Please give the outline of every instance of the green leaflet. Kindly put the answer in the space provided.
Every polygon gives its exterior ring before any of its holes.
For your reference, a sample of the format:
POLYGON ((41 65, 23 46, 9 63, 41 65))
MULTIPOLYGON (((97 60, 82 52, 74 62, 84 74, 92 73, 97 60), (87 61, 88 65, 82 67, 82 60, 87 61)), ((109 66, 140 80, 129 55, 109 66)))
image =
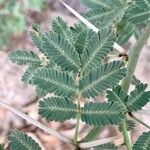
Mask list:
POLYGON ((110 0, 81 0, 82 3, 87 6, 87 7, 96 9, 97 7, 97 9, 102 8, 100 9, 105 9, 109 10, 113 8, 120 7, 124 5, 126 1, 124 0, 112 0, 114 1, 110 0))
POLYGON ((135 0, 135 4, 133 3, 134 4, 130 6, 132 7, 130 7, 125 15, 124 19, 131 22, 132 23, 136 24, 140 24, 144 22, 145 21, 147 21, 150 17, 150 0, 142 0, 144 1, 139 0, 135 0))
MULTIPOLYGON (((89 45, 89 41, 93 38, 94 34, 95 33, 91 30, 85 29, 82 29, 84 30, 80 32, 75 36, 77 36, 75 42, 75 47, 78 53, 80 54, 84 53, 82 52, 87 49, 89 45)), ((82 57, 81 60, 82 62, 82 57)))
POLYGON ((12 52, 9 54, 9 59, 13 62, 19 65, 40 65, 41 62, 38 56, 38 54, 37 56, 34 52, 30 51, 21 50, 17 50, 12 52))
POLYGON ((59 17, 57 17, 57 18, 53 20, 52 25, 53 31, 60 35, 61 35, 67 40, 70 45, 72 45, 73 48, 74 46, 74 42, 72 33, 70 29, 64 21, 59 17))
POLYGON ((111 103, 103 102, 105 103, 96 103, 90 102, 85 104, 83 109, 81 111, 81 120, 87 124, 89 124, 95 126, 106 126, 120 124, 121 122, 124 118, 123 111, 124 113, 124 108, 118 103, 117 102, 111 103))
POLYGON ((137 111, 141 109, 150 101, 150 91, 146 91, 147 85, 148 84, 144 84, 140 82, 138 82, 140 83, 135 86, 135 90, 132 91, 129 96, 126 93, 125 94, 121 88, 121 86, 118 86, 111 90, 109 90, 107 91, 107 95, 108 101, 113 102, 118 102, 125 108, 130 112, 137 111))
POLYGON ((82 55, 81 55, 82 69, 84 73, 87 72, 92 69, 100 65, 105 57, 113 50, 113 47, 115 39, 116 39, 114 33, 112 32, 108 29, 103 29, 97 34, 98 33, 93 33, 93 35, 91 39, 89 41, 87 45, 85 50, 84 50, 82 55))
POLYGON ((94 24, 97 28, 101 29, 105 27, 112 26, 112 24, 116 22, 119 23, 126 11, 128 7, 128 5, 126 1, 124 0, 92 0, 81 0, 82 3, 91 8, 90 11, 85 14, 85 18, 87 19, 94 24))
POLYGON ((24 133, 16 130, 12 130, 11 133, 10 138, 9 136, 10 145, 10 149, 13 150, 42 150, 40 147, 31 137, 24 133))
POLYGON ((134 145, 133 146, 133 150, 149 150, 150 148, 150 132, 144 132, 138 139, 134 145))
POLYGON ((118 150, 118 147, 113 144, 109 143, 107 144, 105 144, 95 147, 94 150, 118 150))
POLYGON ((135 25, 129 22, 126 22, 122 21, 117 25, 116 29, 117 27, 117 31, 118 39, 117 43, 122 45, 126 43, 130 37, 131 37, 135 30, 135 25))
POLYGON ((120 85, 116 86, 114 89, 110 90, 109 90, 105 93, 107 93, 107 97, 109 102, 120 102, 118 103, 122 104, 122 105, 126 110, 126 104, 125 104, 128 99, 128 97, 126 93, 125 94, 123 90, 122 90, 120 85))
POLYGON ((42 117, 47 119, 49 121, 58 121, 63 122, 72 118, 75 118, 77 110, 77 108, 76 104, 73 104, 72 100, 66 98, 52 97, 53 98, 48 98, 41 101, 40 100, 39 109, 39 113, 42 117))
MULTIPOLYGON (((130 131, 134 130, 136 124, 135 123, 133 120, 127 120, 126 118, 127 130, 130 131)), ((120 125, 119 127, 119 131, 122 132, 121 130, 122 130, 120 125)))
POLYGON ((51 69, 43 68, 42 69, 38 69, 34 75, 33 80, 33 84, 37 86, 40 89, 47 93, 54 93, 59 96, 70 97, 75 95, 77 90, 76 88, 77 88, 75 83, 71 76, 70 77, 67 73, 59 71, 55 69, 51 69))
POLYGON ((97 127, 93 127, 88 133, 81 141, 84 142, 88 142, 96 139, 102 131, 103 127, 99 126, 97 127))
POLYGON ((79 55, 73 46, 69 44, 69 43, 63 36, 59 35, 56 33, 50 32, 52 33, 46 33, 41 36, 42 40, 42 46, 43 52, 47 58, 51 60, 59 66, 66 70, 71 71, 77 72, 80 65, 80 62, 79 55))
POLYGON ((124 63, 119 61, 114 61, 114 62, 107 64, 102 65, 98 67, 97 68, 90 71, 84 76, 81 78, 80 83, 80 89, 82 93, 82 96, 85 97, 89 98, 90 97, 94 97, 99 95, 108 88, 111 88, 117 85, 122 78, 123 80, 123 76, 124 78, 126 74, 126 69, 124 67, 124 63))
POLYGON ((127 108, 130 112, 134 111, 138 111, 139 110, 144 106, 150 101, 150 91, 145 91, 147 87, 147 84, 144 84, 142 83, 136 86, 134 91, 131 92, 127 102, 126 103, 127 108))
POLYGON ((34 74, 39 67, 33 66, 29 66, 23 75, 21 80, 26 84, 32 84, 32 79, 34 76, 34 74))

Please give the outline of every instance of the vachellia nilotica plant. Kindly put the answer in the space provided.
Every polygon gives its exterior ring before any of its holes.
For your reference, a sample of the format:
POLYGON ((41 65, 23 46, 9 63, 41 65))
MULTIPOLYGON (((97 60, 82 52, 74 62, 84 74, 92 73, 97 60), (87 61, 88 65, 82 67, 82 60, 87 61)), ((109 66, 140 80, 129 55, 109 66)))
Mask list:
MULTIPOLYGON (((33 25, 33 30, 31 36, 33 41, 45 58, 42 59, 32 51, 20 50, 13 51, 9 55, 10 60, 20 65, 28 65, 27 69, 22 78, 23 83, 35 86, 37 95, 40 97, 39 106, 39 114, 48 121, 56 121, 63 122, 70 119, 76 119, 76 127, 74 137, 71 139, 54 130, 49 128, 12 107, 0 100, 0 104, 2 105, 26 120, 50 134, 55 136, 64 142, 68 144, 74 145, 75 149, 83 149, 87 148, 111 150, 119 149, 121 146, 116 146, 112 144, 116 137, 98 140, 97 137, 103 127, 115 125, 123 135, 124 139, 124 144, 127 150, 150 150, 150 132, 144 132, 133 145, 131 141, 129 131, 133 129, 135 125, 134 121, 138 122, 150 129, 150 127, 135 116, 134 113, 150 113, 141 109, 150 101, 150 91, 145 90, 148 85, 141 82, 135 78, 134 73, 137 62, 141 51, 150 34, 150 25, 149 21, 150 15, 150 0, 93 0, 80 0, 84 5, 89 7, 89 11, 83 17, 76 12, 64 2, 60 1, 63 5, 73 13, 81 22, 70 27, 59 17, 53 20, 52 25, 52 31, 42 32, 38 25, 33 25), (122 53, 114 52, 114 48, 122 51, 124 49, 121 46, 127 42, 131 36, 135 36, 137 40, 136 44, 131 47, 129 54, 125 51, 122 53), (85 138, 79 140, 79 129, 81 121, 88 125, 92 126, 92 129, 85 138), (95 97, 103 94, 106 93, 106 97, 104 102, 96 102, 95 97), (124 58, 117 61, 108 60, 109 55, 116 55, 124 58), (135 88, 128 95, 129 84, 133 84, 135 88), (48 93, 52 93, 55 95, 49 98, 48 93)), ((41 150, 40 146, 30 137, 24 133, 17 130, 12 130, 9 138, 10 150, 41 150)))

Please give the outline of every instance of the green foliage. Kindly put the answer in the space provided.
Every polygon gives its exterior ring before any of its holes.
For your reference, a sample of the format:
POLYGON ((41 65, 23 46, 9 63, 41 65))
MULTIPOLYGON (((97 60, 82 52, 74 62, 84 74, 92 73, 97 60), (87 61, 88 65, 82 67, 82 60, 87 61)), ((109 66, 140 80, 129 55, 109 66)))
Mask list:
POLYGON ((29 136, 26 134, 25 134, 22 132, 16 130, 12 130, 11 133, 10 138, 9 136, 10 145, 10 149, 13 150, 42 150, 38 144, 29 136))
POLYGON ((25 11, 29 9, 36 10, 40 10, 42 7, 44 0, 27 0, 23 1, 11 0, 1 0, 0 3, 0 22, 0 47, 4 46, 8 44, 9 44, 10 40, 12 35, 17 35, 24 31, 24 30, 26 26, 26 22, 24 10, 25 11))
POLYGON ((150 132, 144 132, 139 138, 133 146, 133 150, 149 150, 150 148, 150 132))
POLYGON ((89 132, 82 140, 82 142, 88 142, 94 140, 98 137, 102 130, 102 127, 100 126, 96 127, 98 126, 94 127, 89 131, 89 132))
POLYGON ((87 72, 92 69, 96 66, 97 66, 101 65, 104 58, 112 51, 114 42, 115 42, 115 36, 113 32, 112 32, 108 29, 103 29, 105 30, 101 30, 98 34, 96 33, 92 33, 94 34, 88 44, 86 49, 84 49, 83 54, 81 56, 81 60, 83 67, 83 69, 82 69, 84 73, 87 72))
POLYGON ((97 96, 107 89, 107 88, 111 88, 117 85, 120 80, 126 75, 126 69, 124 67, 124 63, 118 61, 114 61, 114 62, 107 64, 102 65, 90 71, 84 76, 81 78, 80 83, 80 89, 82 93, 83 97, 93 97, 97 96))
MULTIPOLYGON (((134 130, 135 126, 135 122, 132 120, 127 120, 126 118, 127 130, 130 131, 134 130)), ((119 131, 122 132, 120 125, 119 127, 119 131)))
POLYGON ((85 104, 83 110, 82 108, 82 113, 81 118, 84 123, 85 121, 87 125, 88 124, 96 126, 104 126, 113 125, 121 123, 122 119, 124 119, 124 115, 123 114, 124 110, 122 106, 121 104, 120 106, 120 104, 116 102, 112 103, 105 103, 107 102, 101 103, 96 103, 90 102, 92 103, 87 103, 85 104))
POLYGON ((41 101, 40 100, 39 110, 39 114, 44 118, 45 118, 50 121, 58 121, 65 122, 63 121, 68 120, 72 118, 75 118, 77 109, 77 107, 71 100, 66 98, 52 97, 53 98, 48 98, 41 101))
POLYGON ((121 88, 121 86, 120 85, 116 86, 113 90, 109 90, 106 92, 107 94, 108 101, 113 102, 120 102, 118 103, 122 104, 123 107, 126 108, 126 105, 125 104, 128 98, 127 94, 125 93, 124 92, 121 88))
POLYGON ((113 28, 115 27, 118 35, 118 43, 123 44, 134 34, 135 30, 135 26, 138 26, 144 22, 146 22, 149 20, 150 16, 150 1, 148 0, 140 1, 142 0, 134 0, 130 2, 129 2, 126 0, 81 0, 82 3, 86 6, 90 8, 89 12, 87 12, 84 16, 98 28, 101 29, 110 26, 113 28), (123 23, 123 27, 122 25, 123 23))
POLYGON ((144 1, 139 0, 135 0, 135 4, 134 2, 133 5, 131 5, 125 15, 125 19, 132 23, 136 24, 140 24, 149 19, 150 17, 150 0, 142 0, 144 1))
POLYGON ((135 111, 139 110, 144 106, 150 101, 150 91, 145 92, 147 91, 145 91, 148 85, 146 84, 142 84, 142 83, 136 86, 134 91, 131 92, 129 98, 127 102, 127 107, 129 111, 135 111))
POLYGON ((109 143, 108 144, 104 144, 94 148, 94 150, 118 150, 118 147, 113 144, 109 143))
MULTIPOLYGON (((56 121, 63 122, 70 119, 76 119, 77 123, 75 133, 75 137, 72 141, 74 146, 75 144, 79 149, 81 141, 89 141, 95 139, 98 135, 102 127, 114 125, 119 125, 124 121, 127 126, 128 130, 132 130, 135 125, 133 121, 126 118, 127 114, 141 109, 150 101, 150 91, 146 91, 147 85, 134 80, 135 89, 128 96, 127 92, 124 92, 119 84, 122 79, 126 76, 126 64, 122 61, 113 61, 107 62, 107 58, 108 54, 113 53, 114 42, 118 42, 122 45, 130 38, 133 33, 141 24, 143 25, 141 29, 143 29, 145 23, 149 18, 149 11, 150 1, 146 0, 142 3, 138 0, 134 0, 134 2, 129 2, 125 0, 82 0, 83 3, 91 9, 85 16, 101 30, 97 33, 93 32, 92 30, 88 29, 81 23, 74 26, 70 27, 59 17, 53 20, 52 25, 52 31, 42 32, 39 25, 33 25, 33 30, 30 34, 34 43, 38 48, 43 57, 43 59, 31 51, 18 50, 10 53, 9 57, 11 61, 19 65, 27 65, 27 69, 22 77, 22 81, 26 84, 29 84, 35 86, 37 95, 41 98, 39 104, 39 114, 48 121, 56 121), (80 120, 89 125, 94 126, 93 128, 85 138, 78 142, 78 131, 80 120), (94 101, 94 98, 104 93, 106 91, 108 103, 107 101, 100 103, 94 101), (48 97, 49 93, 53 93, 55 97, 48 97), (142 22, 139 20, 142 16, 142 22), (83 101, 83 105, 79 102, 83 101), (89 101, 87 104, 86 100, 89 101)), ((29 137, 23 133, 14 130, 10 137, 10 143, 11 149, 40 149, 40 147, 29 137)), ((140 145, 145 148, 148 144, 149 140, 148 141, 149 131, 148 133, 144 133, 133 147, 136 149, 140 145), (146 145, 142 144, 147 140, 146 145)), ((112 144, 105 144, 94 148, 96 149, 115 150, 118 148, 112 144)))
POLYGON ((11 61, 19 65, 39 65, 41 61, 40 60, 38 56, 34 53, 31 51, 18 50, 16 51, 11 52, 9 56, 11 57, 9 57, 11 61))
POLYGON ((74 81, 73 78, 66 73, 61 71, 56 70, 56 69, 55 69, 42 68, 38 69, 34 75, 33 80, 33 84, 47 93, 54 93, 59 96, 70 97, 76 94, 77 86, 76 86, 74 81))
POLYGON ((132 91, 129 96, 123 92, 120 86, 118 86, 111 91, 107 91, 107 97, 109 101, 113 102, 117 101, 115 102, 120 102, 124 108, 125 106, 126 108, 129 112, 137 111, 141 109, 150 101, 150 91, 145 91, 147 87, 147 84, 139 83, 139 84, 135 86, 135 90, 132 91))
POLYGON ((42 35, 42 46, 44 53, 48 59, 52 60, 55 63, 59 66, 69 71, 73 71, 77 72, 79 68, 80 63, 79 56, 75 49, 72 45, 69 44, 68 40, 67 40, 62 36, 59 34, 52 32, 48 33, 46 33, 42 35))

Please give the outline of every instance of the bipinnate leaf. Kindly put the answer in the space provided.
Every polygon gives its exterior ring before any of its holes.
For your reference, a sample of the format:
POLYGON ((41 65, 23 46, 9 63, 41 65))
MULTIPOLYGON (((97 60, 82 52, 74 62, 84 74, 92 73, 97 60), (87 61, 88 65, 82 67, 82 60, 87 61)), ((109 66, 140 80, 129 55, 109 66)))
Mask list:
POLYGON ((95 147, 94 150, 118 150, 118 147, 113 144, 109 143, 107 144, 105 144, 95 147))
POLYGON ((91 103, 86 103, 81 111, 81 117, 82 121, 86 123, 87 124, 95 126, 106 126, 120 124, 123 119, 124 119, 124 114, 123 116, 124 109, 121 104, 116 102, 112 103, 106 103, 108 102, 101 103, 97 103, 89 102, 91 103))
POLYGON ((10 149, 13 150, 42 150, 41 148, 31 137, 24 133, 16 130, 12 130, 11 133, 10 138, 9 136, 10 145, 10 149))
POLYGON ((150 130, 149 132, 145 132, 141 135, 133 146, 133 150, 149 150, 150 148, 150 130))
POLYGON ((42 50, 44 54, 47 58, 51 60, 59 66, 64 69, 68 71, 70 71, 77 72, 79 68, 80 64, 80 62, 79 55, 75 49, 63 36, 58 34, 54 32, 48 32, 50 33, 46 33, 42 35, 41 34, 42 42, 42 50))
POLYGON ((138 85, 134 88, 136 89, 131 92, 127 102, 126 103, 127 108, 130 112, 134 111, 138 111, 139 110, 147 104, 150 100, 150 91, 145 91, 148 85, 146 84, 141 83, 141 84, 138 85))
POLYGON ((102 64, 103 59, 113 50, 114 41, 116 40, 115 35, 113 32, 108 29, 104 29, 97 33, 93 33, 92 37, 89 41, 83 52, 83 54, 81 55, 82 69, 84 73, 85 73, 94 68, 102 64))
POLYGON ((19 65, 40 65, 41 62, 38 56, 38 54, 37 56, 34 52, 30 51, 21 50, 18 50, 11 52, 9 55, 10 60, 15 63, 19 65))
POLYGON ((126 104, 125 104, 128 98, 128 95, 122 90, 120 85, 116 86, 114 89, 110 90, 109 90, 105 93, 107 93, 107 97, 109 102, 119 102, 121 105, 122 103, 122 105, 126 110, 126 104))
POLYGON ((76 104, 73 104, 72 100, 71 100, 67 98, 51 97, 52 98, 48 98, 40 101, 39 109, 39 113, 42 117, 47 119, 49 121, 58 121, 63 122, 72 118, 75 118, 77 110, 77 108, 76 104))
POLYGON ((94 97, 99 95, 108 88, 112 88, 116 86, 123 77, 125 77, 126 73, 126 69, 124 67, 124 63, 120 61, 115 61, 113 62, 108 64, 104 64, 90 71, 84 76, 81 78, 80 83, 80 88, 83 97, 94 97))
POLYGON ((65 72, 59 71, 55 69, 41 68, 39 69, 38 69, 34 75, 33 80, 33 84, 37 86, 40 89, 46 92, 47 93, 54 93, 54 94, 59 96, 70 97, 75 95, 76 93, 76 88, 77 88, 75 83, 72 77, 70 76, 65 72))

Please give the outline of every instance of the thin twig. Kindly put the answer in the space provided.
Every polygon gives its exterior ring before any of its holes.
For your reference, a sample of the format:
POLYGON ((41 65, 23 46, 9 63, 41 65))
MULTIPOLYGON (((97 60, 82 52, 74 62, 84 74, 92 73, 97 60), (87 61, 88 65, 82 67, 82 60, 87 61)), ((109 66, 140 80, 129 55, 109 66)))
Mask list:
MULTIPOLYGON (((69 6, 64 2, 62 0, 58 0, 73 14, 75 15, 73 16, 75 16, 89 28, 93 30, 93 31, 97 33, 97 32, 100 30, 96 27, 86 19, 79 14, 79 13, 69 6)), ((122 47, 116 43, 114 41, 114 46, 113 47, 121 53, 126 53, 126 50, 122 47)))
POLYGON ((89 148, 98 146, 109 143, 113 142, 116 138, 117 140, 117 137, 111 137, 109 138, 96 140, 89 142, 80 143, 79 146, 81 148, 89 148))
POLYGON ((150 126, 143 122, 132 114, 133 113, 129 113, 129 116, 133 119, 147 128, 150 129, 150 126))
POLYGON ((47 133, 52 135, 56 137, 60 140, 68 144, 72 144, 72 140, 64 135, 60 133, 59 133, 56 131, 50 128, 49 128, 43 124, 30 117, 24 113, 14 108, 8 104, 4 102, 4 101, 0 99, 0 105, 1 105, 9 110, 22 118, 28 122, 33 124, 34 125, 47 133))

